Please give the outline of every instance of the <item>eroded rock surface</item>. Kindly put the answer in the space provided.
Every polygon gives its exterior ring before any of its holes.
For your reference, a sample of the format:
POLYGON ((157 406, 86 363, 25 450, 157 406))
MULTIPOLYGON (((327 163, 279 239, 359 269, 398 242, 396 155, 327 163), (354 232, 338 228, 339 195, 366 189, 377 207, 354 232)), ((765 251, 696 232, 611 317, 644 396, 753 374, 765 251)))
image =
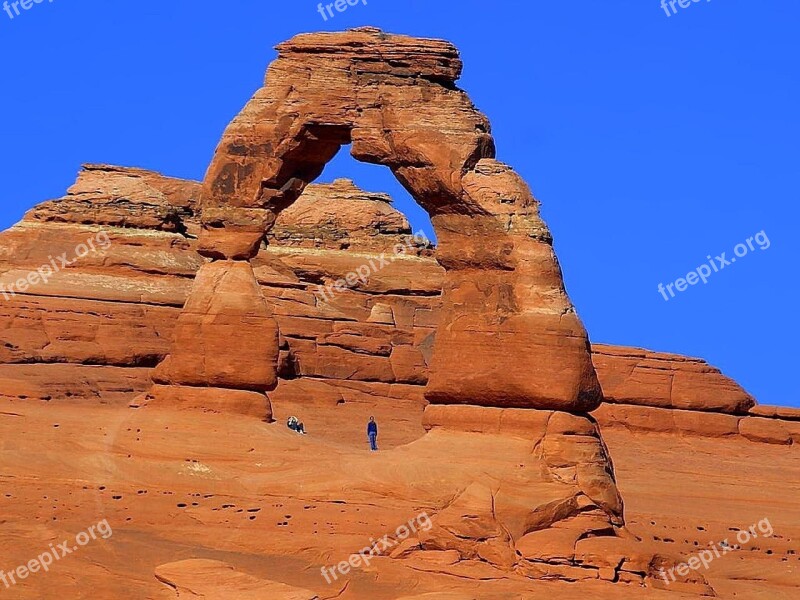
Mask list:
POLYGON ((204 181, 201 254, 216 259, 250 259, 282 210, 291 206, 344 144, 352 144, 351 154, 358 160, 388 166, 430 216, 439 241, 436 258, 444 268, 440 322, 433 346, 426 394, 431 402, 565 410, 579 413, 593 409, 600 403, 600 389, 592 366, 586 333, 565 291, 549 232, 539 216, 539 206, 524 181, 505 165, 494 160, 494 143, 487 118, 477 111, 466 94, 455 86, 463 68, 456 49, 447 42, 391 35, 367 28, 340 33, 300 35, 278 46, 278 57, 268 69, 266 82, 225 131, 204 181))
POLYGON ((602 384, 605 402, 684 410, 694 410, 744 415, 756 404, 755 399, 737 383, 703 360, 672 354, 659 353, 646 350, 595 344, 593 348, 593 360, 602 384))
MULTIPOLYGON (((272 243, 252 261, 257 283, 281 330, 279 371, 284 383, 272 395, 300 402, 317 398, 350 398, 355 392, 375 400, 400 394, 420 402, 428 379, 436 328, 440 322, 444 272, 425 243, 409 251, 410 227, 383 195, 361 191, 346 180, 335 183, 309 186, 313 201, 301 198, 277 218, 272 243), (393 258, 366 280, 324 299, 322 292, 330 285, 383 254, 393 258), (405 253, 395 258, 392 248, 402 245, 405 253), (356 232, 344 233, 349 222, 357 223, 356 232)), ((194 276, 205 261, 196 254, 196 238, 163 230, 154 222, 147 228, 102 226, 114 220, 114 204, 103 204, 87 214, 75 213, 73 223, 39 220, 36 206, 18 226, 0 234, 0 283, 6 287, 62 252, 72 257, 75 246, 104 231, 110 243, 20 294, 7 292, 0 305, 0 374, 6 382, 0 393, 8 397, 48 399, 83 398, 117 402, 147 390, 151 369, 166 357, 194 276)), ((595 344, 592 357, 609 402, 594 413, 603 426, 710 436, 739 435, 739 423, 755 401, 740 386, 701 360, 631 348, 595 344)), ((107 198, 130 170, 153 188, 147 197, 175 198, 173 190, 197 190, 200 186, 137 169, 89 166, 80 173, 81 186, 107 198)), ((800 438, 794 409, 754 406, 750 416, 780 420, 794 442, 800 438)), ((199 213, 191 213, 181 220, 187 231, 199 231, 199 213)), ((745 431, 767 426, 754 421, 745 425, 745 431)), ((192 338, 189 352, 199 352, 198 340, 192 338)), ((767 439, 763 434, 747 434, 751 441, 767 439)), ((129 193, 130 207, 142 201, 129 193)), ((184 206, 183 196, 176 197, 177 208, 184 206)))
POLYGON ((175 591, 175 597, 201 597, 210 600, 226 600, 234 598, 238 600, 319 600, 319 596, 315 593, 278 582, 260 579, 237 571, 234 567, 219 561, 194 559, 172 563, 159 566, 155 572, 157 579, 175 591))
MULTIPOLYGON (((297 233, 283 245, 262 249, 252 264, 262 296, 271 302, 281 333, 280 382, 270 394, 278 428, 288 414, 301 414, 314 438, 342 445, 353 444, 353 424, 374 413, 383 425, 384 452, 401 452, 389 469, 418 491, 417 502, 427 499, 433 526, 377 566, 383 574, 425 573, 420 578, 447 576, 496 582, 512 576, 522 581, 579 581, 583 587, 605 580, 659 586, 658 568, 676 564, 680 556, 667 544, 628 539, 619 525, 621 495, 608 469, 609 455, 590 420, 563 412, 428 404, 423 396, 433 335, 441 313, 437 288, 443 280, 443 269, 423 252, 394 261, 363 285, 346 290, 327 303, 318 301, 319 282, 339 279, 366 257, 407 237, 406 227, 396 231, 364 235, 365 249, 352 243, 347 250, 320 248, 320 241, 303 242, 297 233), (421 465, 435 465, 438 455, 451 478, 444 490, 434 474, 420 489, 421 465), (556 431, 550 423, 555 414, 572 424, 556 431), (455 469, 448 458, 455 451, 465 469, 455 469), (473 529, 462 518, 480 514, 473 529), (581 541, 589 531, 595 542, 581 541)), ((9 398, 47 399, 67 412, 45 420, 53 433, 69 429, 70 398, 109 403, 122 408, 147 386, 152 367, 168 353, 193 274, 199 267, 193 238, 165 231, 106 227, 112 246, 70 266, 65 275, 99 284, 64 289, 57 281, 4 301, 3 396, 9 398)), ((784 448, 792 411, 766 407, 751 408, 753 420, 740 430, 741 414, 605 403, 600 410, 629 411, 598 419, 615 436, 679 435, 748 447, 784 448)), ((52 252, 71 251, 74 244, 96 233, 97 225, 26 221, 3 235, 18 250, 2 267, 12 273, 33 269, 42 257, 36 246, 44 238, 52 252)), ((158 451, 151 438, 147 455, 169 453, 177 430, 156 410, 132 421, 126 415, 114 433, 113 456, 135 455, 139 432, 160 429, 164 434, 158 451)), ((175 397, 167 406, 219 411, 220 388, 163 387, 175 397)), ((218 478, 217 466, 233 461, 196 451, 190 463, 180 450, 174 458, 191 477, 218 478)), ((243 397, 229 399, 227 409, 252 415, 268 411, 262 392, 242 391, 243 397)), ((26 418, 25 436, 40 435, 27 410, 13 403, 3 410, 15 424, 26 418)), ((364 215, 365 223, 385 223, 386 202, 373 198, 359 206, 375 209, 376 219, 364 215)), ((28 446, 5 435, 4 448, 19 454, 28 474, 33 467, 22 459, 28 446)), ((380 521, 395 526, 415 513, 412 505, 380 521)), ((350 553, 385 531, 365 530, 366 537, 348 543, 350 553)), ((285 480, 285 494, 300 480, 322 477, 310 471, 285 480)), ((706 588, 702 580, 682 583, 691 598, 706 588)), ((346 475, 322 495, 338 501, 346 475)), ((187 438, 208 445, 200 422, 187 438)), ((275 226, 297 232, 287 210, 275 226)), ((710 386, 721 379, 712 369, 698 371, 710 386)), ((137 475, 116 475, 125 491, 137 475)), ((192 505, 194 490, 174 502, 192 505)), ((323 198, 317 198, 323 216, 331 213, 323 198)), ((231 527, 219 520, 216 539, 231 527)), ((631 532, 640 539, 643 525, 637 520, 631 532)), ((614 597, 612 589, 601 588, 597 597, 614 597)), ((325 591, 309 581, 296 587, 325 591)), ((514 582, 498 598, 513 597, 514 582)), ((175 556, 162 549, 161 565, 175 556)), ((173 475, 165 474, 159 488, 165 489, 173 475)), ((47 438, 46 447, 57 448, 59 440, 47 438)), ((300 552, 283 542, 282 553, 300 552)), ((40 467, 43 474, 54 467, 50 461, 40 467)), ((331 465, 318 465, 330 479, 331 465)), ((92 577, 102 586, 105 574, 92 577)), ((277 493, 274 481, 264 489, 277 493)), ((380 493, 398 494, 397 486, 380 493)), ((630 386, 624 379, 612 385, 630 386)))
POLYGON ((65 198, 38 206, 0 238, 0 442, 6 486, 0 493, 9 564, 20 564, 46 547, 107 516, 116 528, 112 541, 89 548, 22 598, 41 598, 51 582, 61 595, 92 589, 109 597, 166 598, 189 594, 225 598, 482 598, 662 598, 660 574, 736 526, 748 527, 773 508, 776 493, 786 499, 775 521, 782 535, 759 541, 734 567, 715 564, 708 577, 694 572, 669 587, 675 597, 785 598, 799 583, 789 569, 797 521, 789 483, 800 431, 798 411, 757 405, 742 388, 700 360, 629 348, 596 346, 590 363, 587 337, 565 292, 549 234, 527 185, 507 166, 495 161, 488 123, 455 85, 461 67, 456 50, 446 43, 365 31, 301 36, 283 45, 263 88, 227 130, 205 186, 138 169, 88 165, 65 198), (385 195, 360 190, 347 180, 306 186, 320 167, 345 142, 357 158, 389 166, 432 216, 439 247, 413 239, 410 226, 385 195), (385 534, 396 546, 329 585, 318 573, 385 534), (14 284, 52 259, 102 234, 109 240, 23 291, 14 284), (373 414, 381 424, 380 455, 365 452, 363 424, 373 414), (431 526, 402 541, 392 530, 424 510, 431 526), (310 435, 298 436, 283 426, 288 415, 300 415, 310 435), (347 281, 349 275, 383 255, 390 257, 361 280, 347 281), (610 401, 589 414, 599 401, 600 385, 610 401), (731 456, 721 477, 717 462, 731 456))
POLYGON ((187 221, 194 216, 200 198, 201 186, 197 182, 165 177, 148 170, 104 165, 86 164, 82 170, 76 183, 69 189, 65 197, 38 205, 26 215, 26 220, 57 223, 89 224, 177 232, 187 232, 187 221))

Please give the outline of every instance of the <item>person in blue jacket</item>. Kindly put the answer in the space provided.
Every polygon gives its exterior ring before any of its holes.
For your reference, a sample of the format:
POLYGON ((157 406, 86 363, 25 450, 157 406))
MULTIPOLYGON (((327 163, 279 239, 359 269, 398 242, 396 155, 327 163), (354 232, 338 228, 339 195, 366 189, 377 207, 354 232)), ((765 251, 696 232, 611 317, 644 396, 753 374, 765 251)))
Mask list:
POLYGON ((378 449, 377 445, 378 427, 374 417, 371 417, 367 426, 367 432, 370 444, 371 451, 377 451, 378 449))

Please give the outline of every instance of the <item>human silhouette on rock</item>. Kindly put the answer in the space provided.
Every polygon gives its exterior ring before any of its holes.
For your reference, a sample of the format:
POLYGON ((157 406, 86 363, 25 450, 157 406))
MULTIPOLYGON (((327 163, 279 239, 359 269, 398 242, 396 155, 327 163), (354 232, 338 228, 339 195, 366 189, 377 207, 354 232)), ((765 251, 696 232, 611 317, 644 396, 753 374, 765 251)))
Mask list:
POLYGON ((378 431, 378 427, 374 417, 371 417, 367 426, 367 433, 370 445, 371 451, 378 451, 377 443, 378 431))

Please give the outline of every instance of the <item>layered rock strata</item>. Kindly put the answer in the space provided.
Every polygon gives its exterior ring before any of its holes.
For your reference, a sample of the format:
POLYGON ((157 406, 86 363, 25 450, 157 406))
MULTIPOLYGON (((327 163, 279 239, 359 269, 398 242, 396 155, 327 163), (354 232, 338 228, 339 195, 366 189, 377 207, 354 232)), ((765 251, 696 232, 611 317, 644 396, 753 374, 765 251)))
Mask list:
MULTIPOLYGON (((794 433, 771 414, 748 414, 755 402, 745 391, 700 360, 599 345, 592 356, 588 338, 565 291, 551 236, 528 187, 512 169, 496 160, 488 122, 455 85, 462 67, 455 48, 444 42, 406 38, 366 29, 343 33, 300 36, 282 45, 265 84, 226 130, 202 187, 138 169, 88 165, 66 197, 34 208, 5 238, 13 252, 2 279, 10 291, 3 376, 12 381, 36 362, 47 363, 44 379, 60 364, 137 370, 125 379, 131 393, 145 388, 140 371, 152 368, 152 387, 133 401, 133 406, 241 414, 269 421, 303 405, 329 412, 357 397, 402 399, 421 419, 428 435, 409 442, 417 454, 480 434, 469 452, 502 456, 512 437, 519 456, 513 476, 499 463, 497 479, 477 473, 462 480, 432 518, 431 529, 404 543, 392 558, 425 561, 439 552, 525 578, 622 581, 655 586, 657 571, 674 559, 649 550, 625 529, 623 502, 599 425, 590 415, 605 393, 611 403, 599 408, 600 422, 613 427, 627 410, 623 426, 653 431, 670 421, 651 411, 668 411, 674 430, 742 436, 755 441, 791 445, 794 433), (437 248, 410 238, 410 226, 383 195, 363 192, 344 179, 327 186, 309 185, 339 149, 348 143, 354 158, 387 166, 429 214, 439 242, 437 248), (48 252, 65 248, 77 256, 57 268, 48 252), (400 246, 378 270, 371 258, 400 246), (84 237, 105 241, 89 253, 84 237), (37 284, 24 274, 39 271, 37 284), (46 278, 39 268, 50 261, 46 278)), ((53 398, 53 384, 7 385, 7 396, 53 398)), ((713 594, 702 576, 682 580, 682 589, 713 594)), ((202 583, 205 564, 192 563, 188 590, 202 583)), ((185 575, 184 564, 163 570, 164 582, 185 575)), ((87 385, 93 392, 102 385, 95 371, 87 385)), ((236 585, 256 583, 236 575, 236 585)))
POLYGON ((439 242, 436 257, 444 269, 441 318, 433 348, 426 396, 431 402, 565 410, 580 413, 597 407, 601 391, 592 366, 586 333, 566 294, 548 230, 540 218, 537 204, 525 183, 509 168, 494 159, 494 143, 487 119, 476 110, 466 94, 455 86, 463 68, 456 49, 447 42, 388 35, 370 27, 342 33, 301 35, 277 47, 278 57, 268 69, 266 82, 225 131, 204 182, 200 253, 210 258, 245 261, 254 257, 282 210, 291 206, 343 145, 350 144, 355 159, 387 166, 431 217, 439 242), (515 344, 526 350, 514 353, 515 344))
MULTIPOLYGON (((127 401, 150 388, 151 369, 165 358, 195 273, 204 260, 195 253, 201 217, 195 209, 199 183, 164 177, 153 172, 105 165, 87 165, 65 198, 35 206, 18 225, 0 235, 0 282, 8 298, 0 297, 0 380, 0 395, 11 398, 57 400, 86 398, 110 403, 127 401), (7 287, 63 252, 72 259, 75 247, 103 230, 112 242, 106 250, 100 248, 23 292, 10 293, 7 287), (74 202, 75 189, 93 190, 69 210, 71 221, 46 217, 58 204, 74 202), (149 221, 139 214, 177 214, 184 234, 164 230, 163 221, 149 221), (118 195, 125 195, 126 217, 120 221, 118 195)), ((281 332, 279 369, 283 384, 271 394, 280 402, 337 402, 349 399, 413 398, 423 406, 435 331, 439 322, 443 269, 433 260, 431 248, 423 246, 392 261, 367 279, 322 303, 320 290, 400 244, 406 248, 413 229, 384 195, 367 193, 344 180, 331 184, 309 186, 303 196, 277 219, 269 248, 262 248, 253 262, 261 293, 269 300, 281 332)), ((593 413, 603 427, 626 427, 642 431, 708 436, 744 436, 753 442, 798 443, 796 409, 756 406, 747 391, 701 360, 643 350, 595 344, 592 357, 608 402, 593 413)))
MULTIPOLYGON (((588 418, 556 411, 468 406, 426 405, 423 395, 434 337, 441 313, 438 289, 445 275, 426 248, 396 259, 362 285, 346 290, 327 303, 319 301, 318 288, 326 281, 339 279, 365 260, 406 239, 412 231, 383 198, 358 191, 353 196, 367 225, 343 237, 343 222, 320 228, 313 240, 304 240, 300 231, 313 232, 311 208, 299 201, 302 226, 295 225, 291 209, 282 213, 273 231, 283 231, 286 245, 263 248, 252 262, 262 295, 270 300, 280 332, 279 388, 270 393, 276 412, 283 417, 291 411, 325 415, 316 428, 335 422, 336 414, 352 404, 371 412, 408 402, 408 415, 420 414, 431 436, 446 438, 472 432, 485 436, 480 452, 503 453, 510 436, 530 440, 530 460, 512 481, 504 476, 502 489, 489 481, 465 487, 436 518, 433 534, 413 540, 397 558, 402 561, 423 561, 439 552, 455 553, 463 561, 479 560, 529 576, 573 580, 599 577, 651 581, 657 565, 668 564, 671 558, 641 551, 621 530, 621 502, 598 429, 588 418), (474 511, 497 535, 453 526, 474 511), (616 550, 602 544, 584 556, 582 552, 592 544, 580 540, 587 531, 600 532, 616 550), (616 553, 638 560, 607 566, 600 557, 616 553), (385 231, 387 221, 401 225, 385 231)), ((128 399, 147 387, 148 373, 168 352, 198 261, 191 235, 129 227, 104 227, 113 243, 106 249, 71 265, 65 274, 91 286, 65 288, 57 281, 12 297, 0 307, 7 312, 2 372, 6 396, 62 400, 69 397, 128 399), (84 299, 67 297, 82 292, 84 299)), ((639 389, 637 393, 613 395, 616 402, 635 401, 639 404, 605 404, 595 413, 602 426, 707 436, 721 430, 738 436, 739 422, 752 418, 782 424, 792 411, 755 407, 750 417, 712 412, 721 406, 704 407, 696 399, 694 411, 656 407, 666 399, 662 386, 644 386, 638 373, 650 361, 669 366, 671 378, 700 377, 698 387, 707 396, 739 398, 743 392, 713 369, 693 360, 625 348, 598 347, 595 355, 602 384, 612 389, 639 389), (604 417, 607 410, 641 411, 620 420, 604 417), (734 420, 728 431, 711 425, 718 416, 734 420)), ((70 251, 70 246, 98 230, 98 226, 40 222, 30 215, 21 225, 1 235, 19 251, 3 268, 12 273, 34 268, 41 255, 34 253, 36 243, 46 238, 50 251, 70 251)), ((238 412, 263 417, 266 413, 262 389, 243 390, 220 405, 216 387, 159 387, 168 406, 238 412)), ((329 223, 333 203, 346 213, 350 183, 339 182, 333 186, 311 186, 322 223, 329 223), (331 189, 331 201, 325 202, 325 189, 331 189)), ((773 432, 744 427, 752 441, 779 440, 773 432)), ((196 216, 183 218, 187 232, 197 227, 196 216)), ((390 411, 383 411, 382 422, 393 423, 390 411)), ((703 581, 685 583, 692 589, 702 589, 703 581)), ((399 445, 415 439, 388 437, 399 445)), ((103 176, 94 183, 103 194, 103 176)))
POLYGON ((757 402, 741 386, 701 359, 623 347, 595 344, 593 348, 593 361, 601 381, 605 402, 670 409, 703 411, 745 416, 757 402))
MULTIPOLYGON (((290 209, 343 145, 351 144, 351 155, 362 161, 387 166, 430 216, 439 243, 434 256, 443 271, 438 324, 429 340, 425 396, 439 424, 461 413, 459 405, 490 409, 523 409, 520 418, 534 421, 530 435, 539 441, 530 458, 530 467, 508 494, 512 501, 496 503, 493 487, 476 482, 434 519, 437 527, 451 536, 448 542, 431 544, 435 550, 457 550, 463 559, 479 557, 505 569, 517 566, 516 539, 575 518, 578 535, 585 535, 583 514, 605 523, 601 535, 614 535, 623 524, 623 510, 611 463, 598 430, 587 414, 602 401, 586 333, 566 293, 550 233, 539 215, 539 205, 524 182, 511 168, 497 161, 488 121, 456 85, 462 66, 457 50, 446 42, 391 35, 367 28, 343 33, 302 35, 278 46, 278 57, 268 69, 266 82, 224 132, 203 184, 199 253, 212 261, 201 266, 180 316, 168 359, 158 367, 146 405, 173 403, 181 388, 216 388, 217 408, 224 404, 243 391, 271 391, 277 383, 279 344, 271 313, 256 282, 253 260, 282 212, 290 209), (478 509, 489 518, 482 526, 499 528, 491 540, 464 520, 460 511, 478 509), (234 336, 243 342, 239 352, 224 348, 234 336)), ((426 357, 372 342, 369 353, 381 356, 360 379, 380 379, 383 364, 394 378, 408 378, 426 357)), ((360 342, 358 330, 327 335, 334 353, 360 342)), ((397 324, 393 311, 374 305, 366 321, 383 325, 397 324)), ((340 361, 321 359, 322 368, 337 369, 340 361)), ((394 222, 395 233, 406 224, 394 222)))

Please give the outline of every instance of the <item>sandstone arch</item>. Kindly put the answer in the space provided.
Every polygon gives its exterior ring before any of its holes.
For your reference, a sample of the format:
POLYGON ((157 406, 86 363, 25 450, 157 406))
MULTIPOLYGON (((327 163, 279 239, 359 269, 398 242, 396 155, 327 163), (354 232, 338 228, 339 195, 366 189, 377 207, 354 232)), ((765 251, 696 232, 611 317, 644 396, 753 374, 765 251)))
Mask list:
POLYGON ((429 214, 439 240, 437 258, 447 271, 443 294, 443 320, 437 331, 427 396, 432 403, 550 409, 584 413, 598 406, 601 393, 591 362, 587 335, 564 289, 550 234, 539 214, 538 205, 524 181, 507 166, 495 160, 495 148, 488 121, 455 84, 463 68, 456 48, 447 42, 384 34, 371 27, 341 33, 301 35, 277 47, 279 55, 268 70, 265 84, 226 129, 204 181, 201 254, 214 260, 202 268, 181 317, 171 355, 157 370, 155 382, 172 388, 160 391, 173 398, 177 385, 202 406, 206 387, 215 387, 215 403, 231 398, 231 410, 242 410, 243 392, 262 394, 276 385, 277 330, 248 262, 255 254, 279 212, 294 201, 344 144, 352 144, 352 155, 359 160, 387 166, 429 214))
MULTIPOLYGON (((456 49, 445 42, 386 35, 372 28, 343 33, 302 35, 278 47, 279 56, 268 71, 266 83, 227 128, 203 183, 201 253, 211 261, 201 267, 177 324, 169 357, 157 368, 146 403, 270 417, 268 392, 277 385, 279 331, 250 264, 280 211, 292 204, 343 144, 351 143, 355 158, 387 166, 429 213, 440 242, 436 257, 445 270, 441 310, 435 338, 423 423, 428 432, 393 455, 392 477, 398 477, 400 463, 425 463, 425 469, 409 469, 420 505, 434 505, 431 528, 408 541, 391 556, 443 551, 528 578, 652 581, 665 559, 648 552, 624 534, 623 502, 616 485, 612 461, 598 427, 588 413, 602 397, 591 361, 587 335, 565 292, 551 237, 528 187, 510 168, 496 160, 489 124, 455 83, 462 67, 456 49), (458 444, 462 448, 456 464, 447 452, 458 444), (438 472, 447 470, 455 474, 445 485, 438 472), (488 467, 480 467, 485 456, 494 459, 488 467)), ((338 493, 348 477, 331 483, 338 493)), ((397 491, 389 485, 381 493, 388 498, 397 491)))

